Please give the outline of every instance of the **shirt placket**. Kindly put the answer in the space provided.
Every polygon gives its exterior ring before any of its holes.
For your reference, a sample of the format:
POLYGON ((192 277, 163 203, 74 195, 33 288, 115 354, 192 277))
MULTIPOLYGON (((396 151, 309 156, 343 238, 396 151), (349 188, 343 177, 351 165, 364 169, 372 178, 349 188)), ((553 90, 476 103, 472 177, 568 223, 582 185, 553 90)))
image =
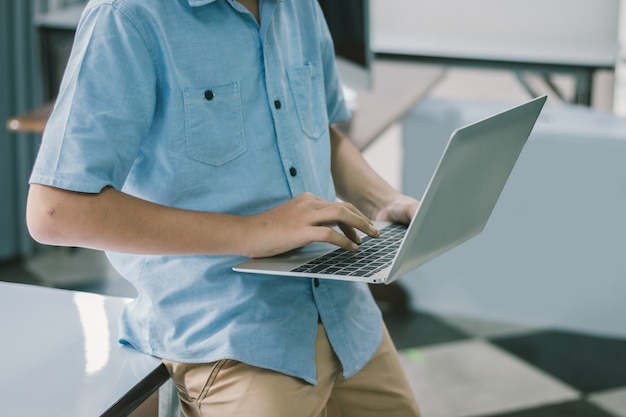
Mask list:
POLYGON ((264 33, 268 36, 261 36, 261 41, 264 64, 264 72, 268 102, 272 111, 272 115, 276 136, 276 144, 282 164, 283 171, 292 197, 307 191, 303 174, 294 142, 299 139, 294 136, 296 131, 293 126, 295 114, 290 97, 290 91, 283 62, 275 49, 274 34, 264 26, 271 25, 271 21, 262 23, 261 35, 264 33))

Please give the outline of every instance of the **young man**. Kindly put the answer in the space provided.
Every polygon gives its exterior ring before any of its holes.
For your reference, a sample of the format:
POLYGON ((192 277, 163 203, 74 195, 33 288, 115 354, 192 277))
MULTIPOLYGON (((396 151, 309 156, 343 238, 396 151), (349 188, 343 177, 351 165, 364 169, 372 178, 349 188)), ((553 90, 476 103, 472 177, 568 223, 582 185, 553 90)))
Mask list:
POLYGON ((123 312, 120 341, 164 360, 179 389, 182 407, 187 416, 415 416, 419 413, 378 310, 365 284, 323 280, 237 274, 230 268, 247 256, 262 257, 284 252, 315 241, 325 241, 350 250, 358 250, 357 229, 375 237, 378 233, 369 219, 409 222, 419 202, 400 194, 373 172, 353 145, 331 125, 348 118, 334 66, 333 45, 316 0, 92 0, 83 14, 56 106, 48 124, 31 179, 27 216, 30 233, 41 243, 105 249, 114 267, 137 288, 138 296, 123 312))

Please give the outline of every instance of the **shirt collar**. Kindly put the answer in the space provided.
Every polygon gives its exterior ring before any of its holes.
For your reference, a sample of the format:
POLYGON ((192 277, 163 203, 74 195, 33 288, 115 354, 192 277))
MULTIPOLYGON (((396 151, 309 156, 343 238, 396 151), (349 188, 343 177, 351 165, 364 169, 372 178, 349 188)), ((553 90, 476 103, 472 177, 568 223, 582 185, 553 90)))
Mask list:
POLYGON ((193 7, 206 5, 212 3, 216 1, 217 0, 188 0, 189 4, 189 5, 193 7))
MULTIPOLYGON (((190 6, 193 7, 203 6, 214 2, 218 0, 188 0, 190 6)), ((286 0, 277 0, 277 2, 281 2, 286 0)))

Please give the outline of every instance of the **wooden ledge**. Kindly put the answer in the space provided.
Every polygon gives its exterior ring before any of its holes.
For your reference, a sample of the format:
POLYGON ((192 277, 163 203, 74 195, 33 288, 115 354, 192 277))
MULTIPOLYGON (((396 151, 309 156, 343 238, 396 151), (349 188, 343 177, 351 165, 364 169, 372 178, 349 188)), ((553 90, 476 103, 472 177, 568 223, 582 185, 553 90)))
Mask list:
POLYGON ((9 132, 20 133, 43 133, 46 124, 54 106, 54 102, 50 102, 40 107, 19 115, 12 117, 7 120, 6 127, 9 132))

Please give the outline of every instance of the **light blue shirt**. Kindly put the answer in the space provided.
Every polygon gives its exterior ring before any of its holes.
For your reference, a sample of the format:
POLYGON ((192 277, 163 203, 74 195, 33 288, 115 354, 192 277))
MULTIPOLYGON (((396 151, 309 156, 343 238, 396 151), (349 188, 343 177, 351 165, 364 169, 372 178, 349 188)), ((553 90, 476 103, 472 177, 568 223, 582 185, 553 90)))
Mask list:
MULTIPOLYGON (((49 121, 30 182, 95 194, 107 185, 146 200, 178 208, 245 215, 266 211, 306 191, 331 201, 336 198, 330 171, 329 124, 349 118, 335 70, 332 42, 316 0, 262 0, 259 25, 247 10, 233 0, 96 0, 89 3, 79 25, 74 46, 55 109, 49 121)), ((316 382, 314 343, 319 315, 347 378, 358 372, 376 352, 382 337, 382 318, 366 284, 321 280, 317 287, 312 279, 238 274, 230 269, 243 258, 235 256, 142 256, 112 253, 108 256, 119 272, 137 288, 139 295, 123 312, 121 341, 147 354, 179 362, 208 362, 229 358, 316 382)))

